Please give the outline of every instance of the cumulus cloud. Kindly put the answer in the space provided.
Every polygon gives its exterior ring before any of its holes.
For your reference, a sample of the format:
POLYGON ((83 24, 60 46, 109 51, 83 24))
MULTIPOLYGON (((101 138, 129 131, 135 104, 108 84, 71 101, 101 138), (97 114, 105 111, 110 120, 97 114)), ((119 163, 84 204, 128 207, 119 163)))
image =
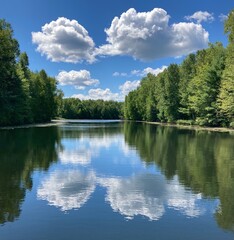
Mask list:
POLYGON ((48 201, 49 205, 57 207, 61 209, 61 211, 66 211, 74 209, 78 209, 84 205, 88 200, 95 189, 96 183, 96 177, 94 173, 90 172, 86 174, 83 173, 78 170, 74 170, 64 171, 58 170, 54 172, 49 178, 43 181, 40 187, 37 192, 37 196, 39 199, 48 201))
POLYGON ((146 74, 150 73, 156 76, 160 73, 164 71, 167 67, 168 66, 161 66, 163 67, 154 69, 149 67, 144 69, 143 71, 144 75, 148 75, 146 74))
POLYGON ((147 217, 151 220, 159 220, 163 215, 166 207, 172 208, 189 217, 196 217, 202 215, 206 209, 201 208, 198 203, 201 199, 201 194, 194 194, 182 187, 177 179, 175 179, 169 183, 165 181, 162 176, 150 174, 142 174, 140 175, 135 175, 130 178, 103 178, 98 180, 101 185, 107 188, 106 200, 110 205, 114 211, 118 212, 129 219, 133 219, 137 215, 141 215, 147 217))
POLYGON ((123 84, 119 86, 119 88, 120 92, 115 92, 117 93, 112 92, 109 88, 103 89, 100 88, 92 89, 89 90, 87 95, 83 94, 75 94, 70 97, 77 98, 78 98, 82 100, 90 100, 88 99, 96 100, 101 99, 107 101, 111 100, 116 101, 124 101, 125 96, 131 91, 132 91, 137 88, 140 84, 140 80, 137 80, 133 81, 127 81, 123 84))
POLYGON ((134 90, 138 87, 140 86, 140 80, 136 80, 134 81, 126 81, 122 86, 121 84, 119 88, 121 91, 121 95, 126 96, 129 92, 134 90))
POLYGON ((120 93, 114 93, 108 88, 104 89, 99 88, 95 89, 91 89, 89 90, 87 95, 81 94, 75 94, 70 97, 78 98, 82 100, 86 100, 90 99, 95 100, 101 99, 107 101, 112 100, 116 101, 120 101, 122 100, 119 94, 120 93))
POLYGON ((85 166, 89 165, 91 161, 92 153, 90 150, 91 149, 87 149, 83 146, 82 146, 77 149, 71 149, 69 150, 65 149, 65 150, 60 152, 59 155, 60 160, 62 164, 71 164, 75 165, 77 164, 85 166))
POLYGON ((124 77, 128 75, 127 73, 123 72, 114 72, 113 75, 115 77, 120 77, 118 76, 123 77, 124 77))
MULTIPOLYGON (((125 55, 133 57, 134 59, 147 60, 157 59, 163 57, 176 57, 187 54, 207 46, 209 41, 209 35, 199 23, 203 21, 213 21, 213 15, 207 12, 196 12, 191 16, 187 16, 186 19, 191 20, 196 20, 197 23, 191 23, 183 22, 169 25, 169 21, 170 17, 164 9, 159 8, 155 8, 151 11, 147 12, 137 12, 133 7, 127 11, 122 13, 120 17, 115 17, 112 22, 110 27, 105 29, 107 35, 106 39, 107 43, 101 46, 96 48, 93 40, 86 29, 75 20, 70 20, 61 16, 55 21, 45 24, 40 32, 32 32, 32 40, 37 46, 37 51, 44 55, 49 59, 55 62, 67 62, 74 63, 86 61, 91 63, 95 61, 97 56, 106 56, 125 55)), ((121 73, 116 72, 115 76, 121 76, 121 73)))
POLYGON ((92 158, 99 156, 101 150, 103 149, 107 149, 112 145, 116 144, 120 144, 121 142, 120 136, 116 135, 112 136, 105 135, 101 137, 99 136, 92 135, 91 139, 89 133, 87 137, 82 131, 80 134, 80 138, 75 140, 76 141, 70 141, 69 144, 66 144, 66 141, 61 143, 64 147, 64 149, 59 152, 59 158, 61 162, 61 163, 66 165, 68 164, 86 166, 90 165, 92 158))
POLYGON ((149 73, 150 73, 156 76, 160 73, 164 71, 167 67, 168 66, 161 66, 163 67, 154 69, 150 67, 148 67, 143 70, 132 70, 131 73, 132 75, 141 76, 141 77, 145 76, 149 73))
POLYGON ((221 14, 219 16, 220 21, 223 22, 227 20, 228 16, 229 15, 221 14))
POLYGON ((210 13, 206 11, 202 12, 204 11, 199 11, 195 12, 193 15, 189 16, 186 16, 185 19, 191 21, 195 20, 196 22, 200 24, 202 22, 213 22, 214 20, 213 13, 210 13))
POLYGON ((146 183, 147 179, 140 175, 139 176, 135 176, 129 179, 120 179, 116 178, 104 179, 99 179, 99 183, 103 186, 107 188, 106 200, 110 205, 115 212, 118 212, 124 216, 129 219, 133 219, 137 215, 147 216, 150 220, 157 220, 162 217, 165 211, 162 199, 161 200, 160 195, 165 195, 160 191, 164 191, 163 187, 159 187, 160 183, 159 179, 150 179, 154 181, 146 183), (153 188, 149 189, 150 185, 153 188), (157 185, 157 191, 155 190, 157 185))
POLYGON ((90 62, 94 62, 95 58, 93 54, 95 45, 93 40, 89 35, 87 30, 75 20, 70 20, 64 17, 60 17, 55 21, 45 24, 40 32, 32 32, 32 39, 33 43, 37 45, 37 51, 46 56, 50 60, 54 62, 64 62, 75 63, 84 61, 90 62))
POLYGON ((164 71, 167 67, 168 66, 161 66, 163 67, 154 69, 150 67, 148 67, 142 70, 137 70, 135 69, 130 72, 131 73, 119 72, 114 72, 113 75, 115 77, 124 77, 128 76, 129 77, 136 76, 143 77, 147 75, 149 73, 150 73, 156 76, 160 73, 164 71))
POLYGON ((204 30, 200 24, 182 22, 171 25, 169 25, 169 16, 166 11, 160 8, 155 8, 151 11, 147 12, 137 12, 133 7, 126 12, 122 13, 121 17, 115 17, 112 22, 110 27, 105 30, 107 37, 107 44, 100 46, 96 51, 96 55, 108 55, 112 56, 117 55, 126 55, 131 56, 136 59, 145 60, 150 60, 165 57, 174 57, 184 55, 202 48, 206 47, 209 41, 208 38, 209 34, 204 30))
MULTIPOLYGON (((83 94, 75 94, 70 97, 78 98, 82 100, 86 100, 90 99, 95 100, 100 99, 105 100, 124 101, 125 96, 130 92, 136 89, 140 86, 140 80, 129 81, 129 80, 120 85, 119 88, 120 92, 113 92, 108 88, 104 89, 98 88, 89 90, 87 95, 83 94)), ((161 68, 157 68, 155 69, 148 67, 142 70, 135 70, 131 71, 130 75, 135 76, 133 75, 141 77, 145 76, 149 73, 156 75, 163 71, 168 67, 166 66, 162 66, 161 68)), ((60 82, 68 82, 70 84, 68 85, 73 85, 71 81, 66 80, 69 78, 64 77, 64 81, 63 80, 63 78, 61 78, 60 82)), ((118 76, 122 75, 123 76, 128 73, 121 74, 123 73, 116 72, 112 75, 118 76)), ((81 83, 80 85, 79 83, 77 88, 81 89, 81 83)), ((80 83, 80 79, 76 82, 80 83)), ((90 74, 89 77, 90 79, 90 74)), ((95 79, 94 82, 95 84, 95 79)))
POLYGON ((89 71, 85 70, 75 71, 73 70, 68 72, 66 71, 62 71, 55 77, 62 86, 67 85, 71 85, 78 89, 83 89, 88 86, 97 85, 99 84, 99 80, 95 79, 92 79, 89 71))

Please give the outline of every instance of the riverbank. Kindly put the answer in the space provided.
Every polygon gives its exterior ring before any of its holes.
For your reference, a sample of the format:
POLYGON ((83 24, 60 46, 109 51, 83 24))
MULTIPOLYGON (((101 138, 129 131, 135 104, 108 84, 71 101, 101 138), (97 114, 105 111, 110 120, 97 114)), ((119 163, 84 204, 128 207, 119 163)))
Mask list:
POLYGON ((170 123, 153 122, 141 121, 137 121, 140 122, 150 124, 158 125, 162 126, 175 127, 181 129, 186 129, 198 131, 207 131, 218 132, 229 133, 233 133, 234 135, 234 129, 230 128, 218 127, 204 127, 196 125, 182 125, 170 123))
POLYGON ((55 119, 50 121, 52 122, 42 123, 29 124, 14 126, 8 126, 0 127, 0 130, 4 130, 4 129, 8 130, 13 129, 23 128, 40 127, 47 127, 61 125, 65 123, 103 123, 111 123, 120 122, 124 120, 106 120, 84 119, 76 119, 78 120, 72 119, 66 119, 62 118, 60 119, 55 119))
POLYGON ((14 129, 25 128, 40 127, 46 127, 60 125, 63 123, 56 120, 54 121, 53 119, 51 122, 45 123, 39 123, 29 124, 14 126, 10 126, 0 127, 0 130, 7 130, 14 129))
MULTIPOLYGON (((170 123, 153 122, 141 121, 135 121, 137 122, 149 124, 159 125, 162 126, 175 127, 181 129, 186 129, 198 131, 210 131, 215 132, 230 133, 234 134, 234 129, 230 128, 216 127, 203 127, 196 125, 182 125, 170 123)), ((41 127, 45 127, 54 126, 60 125, 66 123, 79 121, 82 122, 86 121, 95 122, 95 120, 80 120, 62 119, 55 119, 50 122, 46 123, 29 124, 16 126, 12 126, 0 127, 0 131, 1 130, 7 129, 5 130, 22 128, 41 127)), ((118 120, 116 120, 106 120, 105 122, 113 122, 118 120)), ((120 121, 126 122, 129 120, 119 120, 120 121)), ((100 123, 100 119, 98 122, 100 123)))

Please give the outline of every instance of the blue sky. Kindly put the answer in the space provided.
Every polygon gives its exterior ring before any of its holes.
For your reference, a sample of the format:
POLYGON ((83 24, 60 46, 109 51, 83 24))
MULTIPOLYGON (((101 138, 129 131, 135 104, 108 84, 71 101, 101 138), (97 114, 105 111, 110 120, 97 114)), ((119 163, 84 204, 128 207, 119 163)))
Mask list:
POLYGON ((131 90, 139 86, 141 78, 149 72, 156 74, 163 70, 171 63, 180 63, 186 54, 206 47, 209 42, 213 43, 219 41, 226 45, 227 39, 223 32, 223 20, 234 6, 233 0, 209 0, 205 1, 199 0, 194 1, 182 0, 126 0, 122 1, 97 0, 1 0, 0 18, 4 18, 13 26, 15 37, 19 42, 21 51, 26 51, 29 57, 31 70, 45 69, 50 76, 56 77, 59 83, 57 87, 64 91, 65 97, 78 97, 82 99, 88 99, 123 100, 125 95, 131 90))

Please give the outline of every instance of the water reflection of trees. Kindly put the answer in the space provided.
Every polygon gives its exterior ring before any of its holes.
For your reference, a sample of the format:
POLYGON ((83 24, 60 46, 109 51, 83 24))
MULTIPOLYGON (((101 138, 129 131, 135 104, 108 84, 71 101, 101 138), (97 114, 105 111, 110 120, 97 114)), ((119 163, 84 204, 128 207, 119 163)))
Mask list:
POLYGON ((141 158, 148 164, 154 163, 161 169, 165 176, 169 179, 176 175, 184 186, 190 188, 196 193, 201 192, 205 197, 212 198, 220 198, 220 208, 215 214, 218 224, 225 229, 234 230, 234 143, 234 136, 230 134, 201 131, 194 131, 169 127, 164 127, 145 124, 129 123, 124 125, 125 138, 126 142, 131 146, 137 149, 141 158))
POLYGON ((20 213, 20 208, 25 196, 26 190, 30 190, 32 187, 32 181, 31 174, 36 169, 43 170, 47 170, 52 162, 57 161, 57 149, 60 144, 60 139, 58 131, 56 127, 50 128, 33 128, 27 129, 5 130, 0 130, 0 225, 8 221, 13 221, 19 217, 20 213))
POLYGON ((62 138, 70 138, 68 139, 76 138, 80 138, 83 136, 92 138, 93 136, 98 137, 102 137, 106 135, 110 136, 113 135, 120 134, 120 130, 123 125, 121 122, 115 122, 111 123, 102 124, 94 123, 93 124, 87 123, 73 123, 65 124, 59 128, 62 136, 62 138))

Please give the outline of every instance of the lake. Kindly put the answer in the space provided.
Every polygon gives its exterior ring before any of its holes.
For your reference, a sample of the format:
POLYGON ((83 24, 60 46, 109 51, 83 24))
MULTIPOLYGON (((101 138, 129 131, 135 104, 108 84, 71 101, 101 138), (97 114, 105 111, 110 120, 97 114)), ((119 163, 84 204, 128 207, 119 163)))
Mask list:
POLYGON ((116 240, 124 239, 129 240, 174 239, 219 240, 234 239, 234 135, 230 133, 223 133, 203 131, 198 131, 139 123, 94 121, 78 122, 74 121, 56 126, 10 129, 0 130, 0 240, 73 240, 77 239, 88 240, 116 240))

